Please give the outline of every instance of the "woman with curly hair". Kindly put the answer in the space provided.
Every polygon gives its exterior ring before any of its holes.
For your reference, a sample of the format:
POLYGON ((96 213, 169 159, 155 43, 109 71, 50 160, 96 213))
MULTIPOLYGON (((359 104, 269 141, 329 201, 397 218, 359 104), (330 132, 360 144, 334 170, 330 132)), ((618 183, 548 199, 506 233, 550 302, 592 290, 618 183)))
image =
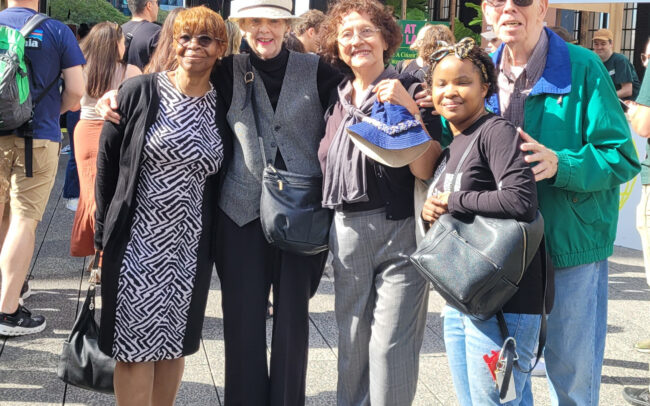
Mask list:
POLYGON ((440 152, 439 144, 432 142, 425 153, 409 165, 398 168, 389 167, 369 158, 358 149, 347 134, 346 129, 369 115, 375 101, 401 105, 422 122, 419 109, 407 90, 417 80, 411 76, 400 81, 396 70, 387 64, 401 42, 402 36, 389 8, 374 0, 342 0, 333 4, 324 23, 323 56, 347 74, 337 88, 338 100, 330 110, 324 137, 320 144, 318 154, 324 176, 323 205, 336 210, 330 232, 330 249, 332 253, 335 278, 335 312, 339 331, 338 346, 338 377, 337 400, 339 405, 410 405, 414 398, 418 375, 418 356, 424 333, 429 286, 410 263, 407 257, 416 249, 413 196, 414 178, 428 179, 432 175, 434 163, 440 152))
MULTIPOLYGON (((433 178, 429 195, 421 214, 423 220, 430 225, 446 212, 456 217, 466 218, 476 215, 530 222, 535 218, 538 205, 535 179, 521 149, 522 141, 514 124, 485 110, 485 99, 497 90, 495 69, 490 57, 469 38, 465 38, 455 45, 441 48, 432 55, 429 83, 435 108, 448 122, 454 139, 441 155, 433 178), (458 181, 451 181, 456 172, 458 181)), ((444 310, 444 340, 452 378, 460 405, 501 405, 500 397, 488 359, 501 350, 504 340, 496 315, 484 321, 465 314, 447 304, 444 310)), ((520 283, 518 292, 503 306, 503 317, 511 336, 515 339, 519 365, 526 369, 531 363, 538 340, 543 307, 544 283, 540 249, 527 269, 520 283)), ((532 393, 524 388, 530 385, 530 374, 513 367, 514 398, 505 405, 533 404, 532 393)), ((546 295, 546 309, 550 311, 553 295, 546 295)), ((553 279, 549 276, 547 291, 553 291, 553 279)))

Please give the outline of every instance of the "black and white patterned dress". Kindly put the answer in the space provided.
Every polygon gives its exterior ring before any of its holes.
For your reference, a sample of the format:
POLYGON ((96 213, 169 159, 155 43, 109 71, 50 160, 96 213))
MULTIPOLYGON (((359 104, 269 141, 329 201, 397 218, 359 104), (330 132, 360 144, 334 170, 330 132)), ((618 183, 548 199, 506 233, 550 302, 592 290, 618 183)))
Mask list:
POLYGON ((158 77, 160 108, 158 117, 147 133, 141 161, 136 199, 136 207, 128 242, 119 275, 115 313, 115 324, 112 357, 119 361, 130 362, 154 361, 178 358, 184 355, 184 344, 191 301, 196 288, 195 284, 201 235, 206 231, 202 219, 202 207, 206 178, 219 170, 223 159, 223 147, 215 122, 216 92, 211 90, 201 97, 188 97, 177 91, 164 71, 158 77))

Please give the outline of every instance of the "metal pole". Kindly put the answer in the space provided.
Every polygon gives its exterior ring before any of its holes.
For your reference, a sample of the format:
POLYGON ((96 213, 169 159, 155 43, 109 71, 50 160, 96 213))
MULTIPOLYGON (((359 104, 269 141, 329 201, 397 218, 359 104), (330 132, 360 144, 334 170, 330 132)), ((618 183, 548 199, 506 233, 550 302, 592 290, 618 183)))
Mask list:
POLYGON ((453 34, 455 28, 456 8, 456 0, 451 0, 450 3, 450 10, 449 14, 450 18, 450 28, 453 34))

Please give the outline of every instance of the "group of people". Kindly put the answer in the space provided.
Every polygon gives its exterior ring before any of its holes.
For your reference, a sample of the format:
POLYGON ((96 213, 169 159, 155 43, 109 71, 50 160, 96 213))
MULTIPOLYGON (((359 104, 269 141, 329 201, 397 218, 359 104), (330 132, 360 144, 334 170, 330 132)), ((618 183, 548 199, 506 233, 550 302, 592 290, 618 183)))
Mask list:
MULTIPOLYGON (((81 193, 72 233, 72 255, 102 254, 100 349, 117 361, 114 379, 117 404, 173 404, 182 378, 185 357, 198 350, 213 265, 221 282, 225 351, 225 403, 235 405, 304 405, 309 333, 308 305, 318 286, 328 254, 298 255, 268 243, 260 221, 262 174, 266 165, 304 175, 322 176, 322 206, 334 211, 328 238, 334 276, 338 353, 338 405, 407 405, 413 402, 417 385, 419 354, 425 327, 429 285, 407 258, 417 247, 418 235, 445 214, 532 220, 539 209, 545 220, 546 241, 527 269, 517 292, 503 307, 505 323, 515 339, 520 366, 535 359, 542 317, 548 312, 545 357, 552 402, 561 405, 597 405, 607 326, 607 257, 612 253, 617 221, 619 185, 633 178, 641 169, 624 114, 608 72, 596 53, 566 42, 544 26, 547 0, 483 0, 483 14, 503 44, 490 56, 469 38, 456 40, 448 29, 432 26, 417 41, 418 58, 396 69, 389 64, 402 39, 391 9, 376 0, 337 0, 325 14, 295 17, 289 0, 234 0, 228 23, 206 6, 175 10, 161 29, 149 26, 158 6, 156 0, 128 0, 135 19, 121 27, 108 22, 95 25, 78 49, 67 40, 60 66, 67 84, 72 73, 84 88, 72 95, 67 85, 56 105, 57 115, 81 102, 81 119, 75 131, 81 193), (368 120, 377 104, 397 105, 429 134, 425 149, 407 164, 396 168, 369 157, 349 135, 348 128, 368 120), (269 366, 266 348, 266 311, 271 287, 273 291, 273 333, 269 366), (285 42, 291 34, 303 44, 305 53, 290 51, 285 42), (236 53, 235 32, 240 32, 248 53, 236 53), (413 192, 419 183, 429 185, 425 197, 413 192), (544 271, 542 255, 548 255, 553 266, 544 271)), ((481 321, 447 305, 443 311, 445 344, 456 395, 462 405, 501 404, 493 373, 483 359, 504 345, 497 317, 481 321)), ((11 197, 11 223, 1 255, 0 334, 16 335, 42 331, 46 321, 17 303, 29 260, 16 272, 12 229, 29 225, 32 231, 42 215, 56 167, 40 183, 45 197, 29 218, 21 205, 33 204, 14 179, 6 178, 11 197)), ((0 12, 0 23, 19 27, 36 10, 37 0, 9 0, 10 9, 0 12)), ((512 405, 533 404, 530 376, 524 370, 514 369, 512 405)), ((34 136, 53 146, 52 161, 56 163, 58 139, 44 130, 34 136)), ((56 21, 46 21, 53 37, 65 34, 56 21)), ((13 148, 0 146, 4 156, 20 156, 13 148)), ((402 131, 374 123, 379 131, 402 131)), ((20 177, 21 167, 13 164, 11 172, 20 177)))

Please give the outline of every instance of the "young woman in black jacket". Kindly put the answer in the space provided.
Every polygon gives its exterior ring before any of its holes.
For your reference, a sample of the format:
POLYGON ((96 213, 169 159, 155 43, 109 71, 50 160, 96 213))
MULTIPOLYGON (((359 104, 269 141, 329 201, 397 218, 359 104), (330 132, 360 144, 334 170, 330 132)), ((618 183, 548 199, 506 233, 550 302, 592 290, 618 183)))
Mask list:
MULTIPOLYGON (((537 196, 534 176, 520 148, 522 142, 515 127, 506 120, 485 110, 485 99, 497 90, 494 67, 488 55, 467 38, 453 46, 442 48, 432 55, 429 83, 435 108, 448 122, 454 137, 452 142, 439 159, 428 197, 421 214, 423 220, 432 223, 445 213, 460 216, 478 215, 496 218, 513 218, 520 221, 533 221, 537 210, 537 196), (458 163, 468 147, 469 152, 461 167, 457 169, 458 163)), ((467 315, 447 305, 444 311, 444 338, 451 372, 457 396, 461 405, 501 405, 491 369, 486 361, 500 351, 504 341, 496 317, 483 321, 467 315)), ((511 336, 515 337, 520 366, 528 369, 538 342, 544 287, 539 251, 521 281, 519 290, 503 308, 506 323, 511 336)), ((516 399, 506 404, 532 404, 532 391, 523 389, 530 384, 530 375, 514 369, 513 373, 516 399)), ((545 308, 550 311, 551 299, 545 308)), ((552 276, 547 283, 552 285, 552 276)))

